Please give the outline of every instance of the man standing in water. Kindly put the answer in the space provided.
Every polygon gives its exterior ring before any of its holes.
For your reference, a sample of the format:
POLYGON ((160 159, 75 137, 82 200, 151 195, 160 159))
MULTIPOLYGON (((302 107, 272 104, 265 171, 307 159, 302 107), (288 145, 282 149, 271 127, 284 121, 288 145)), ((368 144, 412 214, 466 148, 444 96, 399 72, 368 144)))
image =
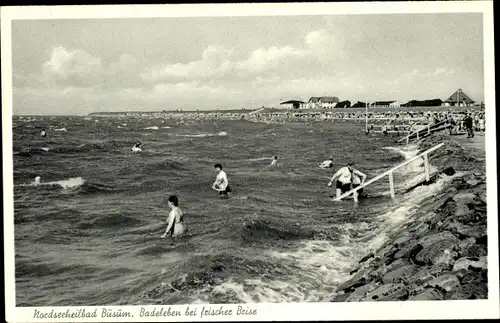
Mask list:
POLYGON ((214 168, 215 168, 216 173, 217 171, 218 173, 212 187, 214 190, 218 191, 221 198, 228 198, 228 193, 232 191, 231 190, 229 186, 227 177, 226 173, 222 170, 222 165, 220 164, 215 164, 214 168))
MULTIPOLYGON (((336 179, 336 198, 338 199, 342 194, 351 190, 351 184, 353 184, 353 188, 363 184, 366 179, 366 175, 358 170, 354 168, 354 163, 350 162, 347 166, 340 168, 332 177, 328 185, 330 188, 336 179), (353 180, 354 176, 359 176, 362 180, 358 183, 354 183, 353 180)), ((359 191, 355 191, 353 195, 354 201, 357 202, 358 200, 359 191)))

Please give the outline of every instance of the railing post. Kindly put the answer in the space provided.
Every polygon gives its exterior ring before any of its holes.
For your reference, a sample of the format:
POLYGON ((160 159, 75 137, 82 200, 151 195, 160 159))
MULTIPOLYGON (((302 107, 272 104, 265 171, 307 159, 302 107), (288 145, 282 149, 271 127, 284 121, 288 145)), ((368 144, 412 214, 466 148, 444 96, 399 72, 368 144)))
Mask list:
POLYGON ((389 179, 390 189, 391 198, 394 199, 395 197, 394 182, 393 177, 393 173, 392 171, 387 175, 389 175, 389 179))
POLYGON ((418 130, 416 134, 417 140, 419 140, 419 132, 418 130))
POLYGON ((430 134, 430 124, 427 125, 428 134, 430 134))
POLYGON ((430 180, 430 172, 429 168, 428 153, 424 154, 424 166, 425 172, 426 182, 429 182, 430 180))
POLYGON ((409 134, 406 138, 406 145, 410 144, 409 143, 409 134))

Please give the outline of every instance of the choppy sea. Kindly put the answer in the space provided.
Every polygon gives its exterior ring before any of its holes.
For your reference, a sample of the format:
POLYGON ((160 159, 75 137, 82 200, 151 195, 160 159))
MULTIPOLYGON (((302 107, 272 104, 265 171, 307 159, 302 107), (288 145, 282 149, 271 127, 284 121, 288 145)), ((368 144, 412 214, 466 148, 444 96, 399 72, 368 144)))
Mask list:
POLYGON ((394 143, 397 138, 364 135, 364 124, 349 122, 307 122, 268 124, 239 121, 198 120, 182 122, 157 118, 31 117, 13 118, 14 208, 17 306, 113 305, 266 302, 314 302, 329 301, 336 286, 348 277, 353 265, 371 249, 377 248, 431 196, 443 188, 445 180, 409 191, 405 189, 422 179, 422 161, 418 160, 395 173, 398 204, 389 198, 388 181, 382 180, 365 188, 365 197, 356 205, 352 201, 332 202, 333 189, 326 185, 335 170, 351 160, 370 178, 416 154, 416 146, 399 147, 394 143), (167 199, 172 193, 178 196, 188 229, 187 234, 176 241, 160 239, 168 212, 167 199), (216 175, 212 166, 221 162, 228 176, 233 191, 229 200, 220 199, 210 186, 216 175), (335 164, 334 169, 319 169, 318 164, 333 156, 335 164), (137 139, 145 143, 144 152, 134 153, 130 149, 137 139), (273 155, 278 155, 280 167, 267 168, 273 155), (34 176, 41 176, 42 185, 33 185, 34 176), (47 129, 48 137, 40 137, 41 128, 47 129))

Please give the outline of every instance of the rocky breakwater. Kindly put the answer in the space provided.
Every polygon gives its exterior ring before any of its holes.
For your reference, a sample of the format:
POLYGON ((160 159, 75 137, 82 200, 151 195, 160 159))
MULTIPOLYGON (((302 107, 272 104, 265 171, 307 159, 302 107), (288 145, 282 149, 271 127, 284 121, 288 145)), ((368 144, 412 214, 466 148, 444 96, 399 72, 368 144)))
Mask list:
POLYGON ((358 266, 351 271, 351 278, 338 286, 332 301, 377 301, 486 299, 488 294, 487 275, 487 247, 486 182, 484 158, 465 149, 456 141, 446 136, 438 135, 426 139, 419 144, 422 151, 444 141, 446 145, 432 156, 431 163, 442 170, 451 165, 458 171, 449 184, 441 192, 422 204, 418 212, 391 236, 386 244, 359 260, 358 266))

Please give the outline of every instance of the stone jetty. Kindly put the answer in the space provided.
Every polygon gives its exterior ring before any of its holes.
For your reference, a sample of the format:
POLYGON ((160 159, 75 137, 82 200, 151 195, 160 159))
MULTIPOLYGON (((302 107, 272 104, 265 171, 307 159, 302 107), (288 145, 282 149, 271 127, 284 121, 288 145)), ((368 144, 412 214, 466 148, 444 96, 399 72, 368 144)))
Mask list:
POLYGON ((478 144, 466 142, 467 138, 454 138, 441 134, 437 134, 420 142, 420 151, 425 150, 441 142, 446 142, 445 146, 433 155, 430 162, 441 169, 452 166, 457 172, 450 185, 421 207, 420 211, 413 217, 379 249, 366 255, 351 272, 351 278, 339 285, 331 301, 337 302, 342 301, 353 302, 357 301, 448 300, 487 299, 488 291, 486 184, 486 174, 484 158, 484 137, 473 138, 478 144))

